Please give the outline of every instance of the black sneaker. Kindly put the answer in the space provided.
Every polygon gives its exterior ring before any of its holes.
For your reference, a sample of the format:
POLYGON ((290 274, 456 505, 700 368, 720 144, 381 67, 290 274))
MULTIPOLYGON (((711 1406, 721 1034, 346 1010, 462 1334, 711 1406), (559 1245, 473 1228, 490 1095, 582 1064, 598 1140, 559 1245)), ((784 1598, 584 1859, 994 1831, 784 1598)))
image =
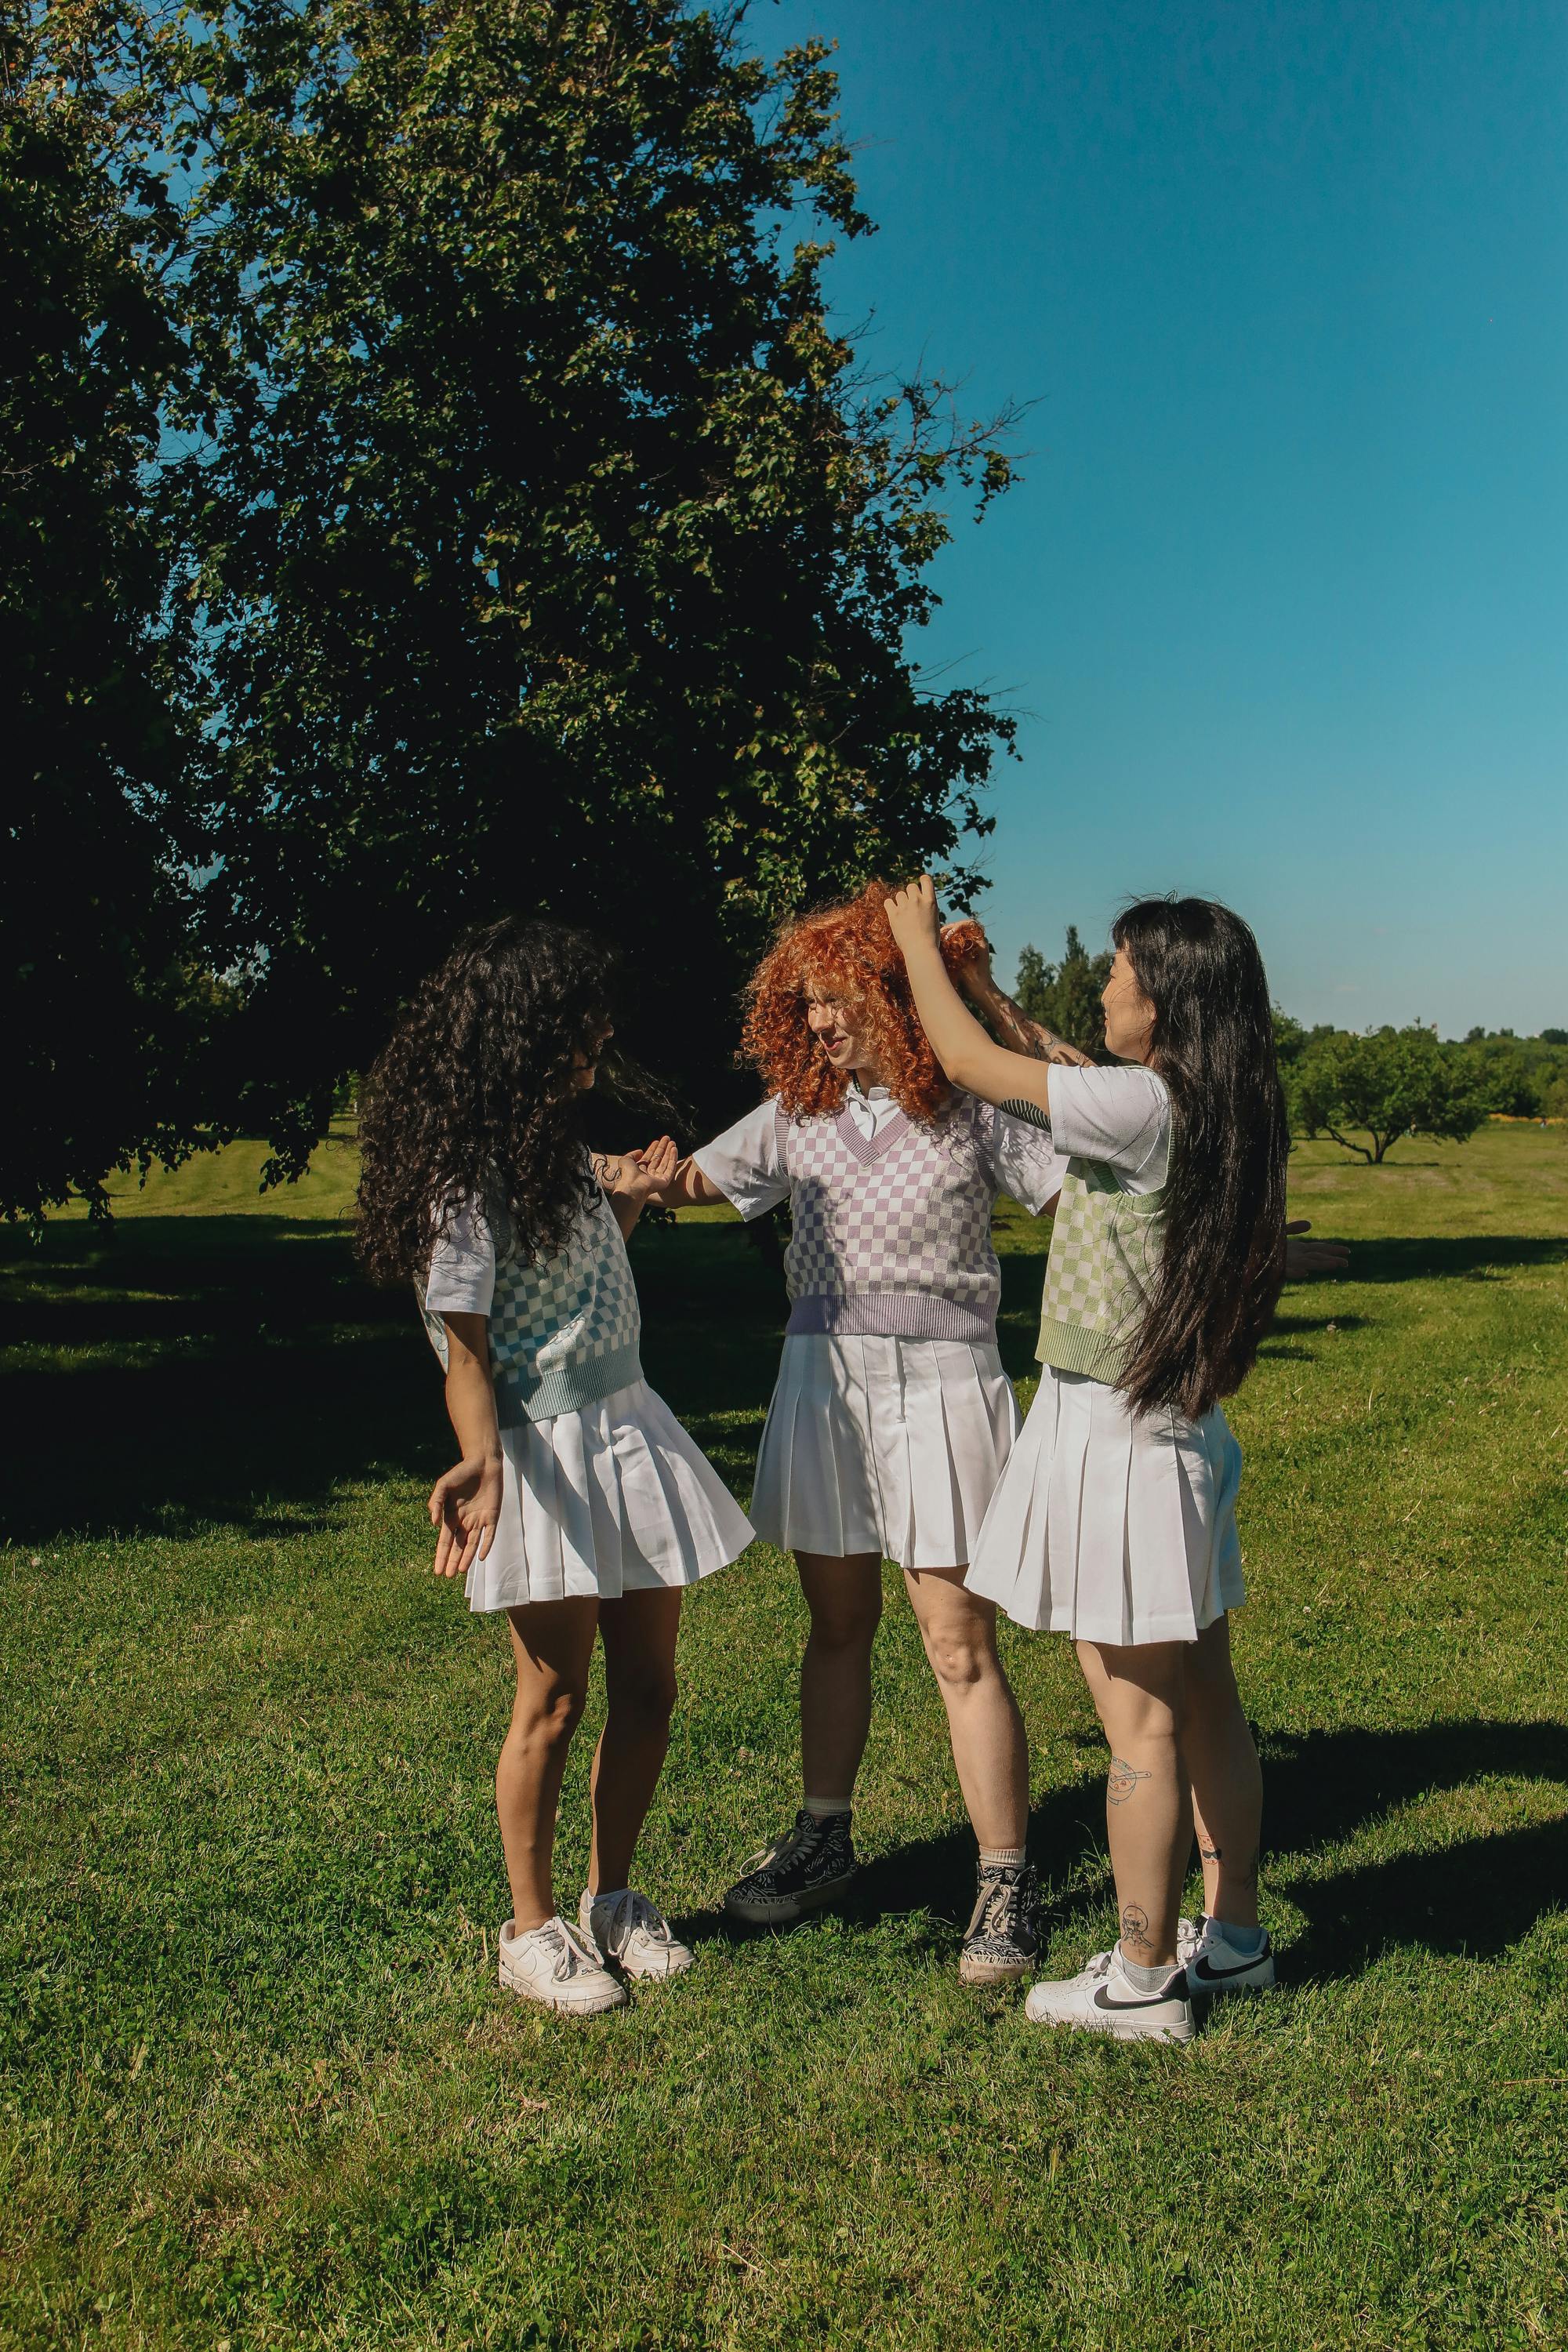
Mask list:
POLYGON ((831 1902, 852 1881, 857 1870, 849 1813, 834 1814, 819 1821, 803 1807, 797 1813, 793 1830, 755 1857, 746 1874, 725 1894, 724 1907, 731 1916, 758 1925, 786 1925, 831 1902))
POLYGON ((960 1981, 972 1985, 1003 1984, 1021 1979, 1037 1953, 1039 1941, 1039 1900, 1037 1872, 1026 1863, 1021 1865, 994 1865, 981 1869, 976 1903, 965 1934, 959 1964, 960 1981))

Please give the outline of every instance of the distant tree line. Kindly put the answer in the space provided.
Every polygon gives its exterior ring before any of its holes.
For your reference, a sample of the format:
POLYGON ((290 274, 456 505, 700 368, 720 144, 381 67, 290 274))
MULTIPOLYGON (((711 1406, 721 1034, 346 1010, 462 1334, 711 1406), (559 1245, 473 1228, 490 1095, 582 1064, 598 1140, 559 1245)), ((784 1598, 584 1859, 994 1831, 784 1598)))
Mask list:
MULTIPOLYGON (((1568 1029, 1546 1028, 1536 1037, 1520 1038, 1510 1030, 1471 1029, 1463 1041, 1444 1041, 1420 1023, 1354 1033, 1322 1024, 1310 1028, 1277 1011, 1276 1043, 1293 1134, 1305 1139, 1328 1139, 1371 1163, 1381 1163, 1393 1145, 1406 1134, 1463 1141, 1492 1115, 1520 1118, 1568 1118, 1568 1029)), ((1106 1058, 1100 995, 1110 970, 1110 950, 1089 955, 1076 927, 1068 926, 1062 961, 1050 964, 1033 944, 1021 952, 1015 994, 1024 1010, 1096 1058, 1106 1058)))

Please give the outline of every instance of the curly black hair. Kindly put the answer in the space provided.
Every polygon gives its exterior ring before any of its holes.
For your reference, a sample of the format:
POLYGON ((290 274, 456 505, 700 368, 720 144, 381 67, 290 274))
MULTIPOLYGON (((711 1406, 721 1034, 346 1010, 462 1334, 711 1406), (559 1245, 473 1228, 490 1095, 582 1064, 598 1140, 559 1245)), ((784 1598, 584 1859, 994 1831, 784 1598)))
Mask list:
POLYGON ((579 1055, 595 1062, 612 1016, 618 966, 613 950, 589 933, 556 921, 508 917, 468 930, 446 962, 420 985, 366 1081, 360 1124, 357 1254, 374 1279, 387 1283, 423 1277, 434 1245, 466 1199, 480 1202, 500 1251, 531 1262, 562 1247, 594 1190, 582 1132, 583 1091, 572 1083, 579 1055))

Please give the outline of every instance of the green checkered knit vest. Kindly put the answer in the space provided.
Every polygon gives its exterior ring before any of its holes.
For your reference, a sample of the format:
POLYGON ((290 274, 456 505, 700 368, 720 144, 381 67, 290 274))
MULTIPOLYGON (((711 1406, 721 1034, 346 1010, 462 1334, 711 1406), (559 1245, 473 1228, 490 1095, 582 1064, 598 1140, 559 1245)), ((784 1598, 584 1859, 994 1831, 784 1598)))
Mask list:
MULTIPOLYGON (((624 1240, 609 1203, 596 1184, 562 1250, 529 1264, 503 1252, 498 1264, 488 1331, 500 1427, 506 1429, 581 1410, 641 1379, 639 1304, 624 1240)), ((420 1299, 421 1314, 443 1369, 448 1361, 445 1324, 420 1299)))
POLYGON ((1140 1195, 1125 1192, 1110 1166, 1076 1158, 1068 1162, 1055 1218, 1045 1283, 1037 1359, 1059 1370, 1084 1374, 1114 1387, 1129 1361, 1142 1316, 1153 1289, 1163 1244, 1164 1187, 1140 1195))

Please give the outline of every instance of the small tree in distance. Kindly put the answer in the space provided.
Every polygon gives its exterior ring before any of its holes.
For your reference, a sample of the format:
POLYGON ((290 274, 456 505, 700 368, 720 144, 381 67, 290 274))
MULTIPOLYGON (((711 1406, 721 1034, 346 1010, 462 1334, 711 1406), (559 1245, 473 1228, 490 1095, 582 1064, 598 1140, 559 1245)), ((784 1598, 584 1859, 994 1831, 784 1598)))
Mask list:
POLYGON ((1398 1030, 1389 1026, 1360 1034, 1334 1031, 1316 1038, 1285 1073, 1292 1128, 1300 1134, 1326 1133, 1339 1146, 1373 1164, 1382 1164, 1393 1144, 1409 1133, 1463 1142, 1486 1121, 1488 1111, 1472 1073, 1457 1049, 1442 1045, 1434 1031, 1416 1022, 1398 1030), (1365 1145, 1353 1139, 1358 1131, 1368 1136, 1365 1145))

